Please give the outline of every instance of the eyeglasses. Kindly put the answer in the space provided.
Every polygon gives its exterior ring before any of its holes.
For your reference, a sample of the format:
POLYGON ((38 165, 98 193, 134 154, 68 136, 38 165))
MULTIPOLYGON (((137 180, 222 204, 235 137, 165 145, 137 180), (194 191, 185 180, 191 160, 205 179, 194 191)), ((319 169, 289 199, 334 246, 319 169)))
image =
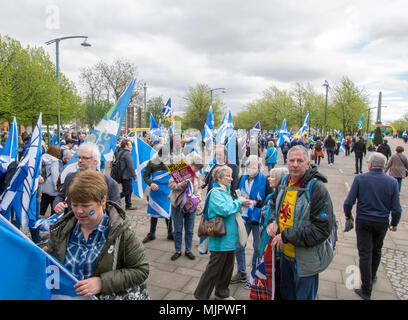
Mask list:
POLYGON ((92 159, 92 157, 88 157, 78 156, 78 160, 88 160, 92 159))

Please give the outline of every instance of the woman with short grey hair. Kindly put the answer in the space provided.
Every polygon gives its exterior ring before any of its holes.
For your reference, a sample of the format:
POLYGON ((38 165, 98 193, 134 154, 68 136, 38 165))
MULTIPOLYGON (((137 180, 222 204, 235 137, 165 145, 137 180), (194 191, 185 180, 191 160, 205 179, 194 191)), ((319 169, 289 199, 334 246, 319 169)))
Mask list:
POLYGON ((389 170, 389 175, 397 179, 399 186, 399 191, 401 192, 402 183, 402 179, 406 177, 406 173, 408 169, 408 161, 407 157, 403 154, 404 148, 401 146, 397 146, 395 150, 396 152, 390 158, 385 169, 386 174, 389 170))

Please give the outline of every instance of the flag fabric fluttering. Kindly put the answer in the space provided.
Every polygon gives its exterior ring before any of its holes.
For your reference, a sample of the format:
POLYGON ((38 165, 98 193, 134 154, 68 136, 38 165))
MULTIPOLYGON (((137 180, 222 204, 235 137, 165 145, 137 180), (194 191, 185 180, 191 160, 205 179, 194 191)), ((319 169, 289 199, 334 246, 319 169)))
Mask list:
POLYGON ((147 186, 143 178, 143 173, 148 162, 157 152, 142 140, 138 136, 133 144, 132 153, 132 157, 136 175, 136 182, 132 180, 133 190, 134 194, 139 198, 143 199, 143 195, 145 190, 147 186))
POLYGON ((214 128, 214 117, 212 107, 210 106, 206 121, 204 127, 203 133, 202 136, 202 140, 206 145, 210 147, 211 146, 213 142, 214 128))
POLYGON ((259 120, 252 129, 253 130, 257 131, 258 132, 262 131, 261 130, 261 126, 259 120))
POLYGON ((13 120, 6 143, 0 155, 0 162, 4 169, 8 169, 7 168, 9 164, 17 159, 18 152, 17 151, 18 145, 18 141, 17 122, 15 117, 14 116, 13 120))
POLYGON ((227 148, 227 156, 226 156, 229 163, 237 164, 236 145, 236 132, 234 132, 230 137, 228 142, 226 146, 227 148))
POLYGON ((287 130, 286 121, 286 119, 284 119, 282 123, 281 129, 279 133, 278 139, 277 146, 281 146, 285 140, 285 137, 288 137, 289 139, 289 134, 287 130))
POLYGON ((273 133, 274 138, 276 138, 278 135, 278 126, 277 123, 273 133))
POLYGON ((78 280, 62 265, 57 260, 37 246, 22 232, 16 228, 6 219, 0 215, 0 255, 2 259, 0 266, 0 300, 39 300, 62 299, 89 299, 77 295, 73 286, 78 280))
MULTIPOLYGON (((111 108, 86 139, 85 142, 97 144, 101 153, 101 159, 105 161, 111 161, 113 158, 114 152, 120 132, 132 94, 136 79, 132 79, 130 83, 119 99, 116 106, 113 109, 111 108)), ((64 167, 61 173, 61 183, 65 182, 65 178, 68 173, 77 171, 78 167, 77 164, 78 160, 77 156, 79 152, 77 152, 64 167)))
POLYGON ((361 118, 357 124, 357 125, 359 129, 363 129, 362 128, 364 124, 363 125, 364 118, 364 114, 362 114, 361 118))
POLYGON ((154 183, 158 185, 159 189, 156 191, 151 190, 149 196, 148 206, 147 213, 151 214, 153 217, 169 219, 171 212, 171 204, 168 198, 171 190, 168 185, 171 175, 169 171, 165 170, 162 170, 157 172, 153 172, 151 177, 154 183))
POLYGON ((345 150, 344 146, 345 140, 343 136, 341 135, 339 131, 335 130, 334 130, 336 134, 337 134, 340 139, 341 146, 340 147, 339 152, 345 152, 345 150))
POLYGON ((161 126, 158 125, 152 114, 150 114, 150 129, 149 127, 150 133, 154 138, 155 142, 157 142, 158 138, 161 137, 162 137, 162 131, 161 126))
POLYGON ((41 136, 42 114, 40 113, 37 124, 34 129, 28 145, 24 152, 23 157, 17 166, 16 171, 5 193, 2 201, 0 205, 0 212, 7 218, 9 217, 10 209, 13 208, 17 218, 23 228, 29 227, 33 227, 37 219, 37 204, 38 182, 40 171, 41 153, 42 155, 41 144, 41 136))
POLYGON ((231 112, 229 109, 224 115, 219 129, 217 134, 216 141, 220 143, 225 144, 228 138, 232 135, 234 126, 232 122, 232 117, 231 112))
POLYGON ((306 132, 307 127, 309 118, 309 113, 308 113, 305 118, 302 126, 299 130, 298 134, 298 138, 301 138, 306 132))
POLYGON ((168 119, 169 122, 171 122, 173 117, 173 113, 171 103, 171 98, 169 98, 167 102, 164 107, 163 106, 162 112, 168 119))

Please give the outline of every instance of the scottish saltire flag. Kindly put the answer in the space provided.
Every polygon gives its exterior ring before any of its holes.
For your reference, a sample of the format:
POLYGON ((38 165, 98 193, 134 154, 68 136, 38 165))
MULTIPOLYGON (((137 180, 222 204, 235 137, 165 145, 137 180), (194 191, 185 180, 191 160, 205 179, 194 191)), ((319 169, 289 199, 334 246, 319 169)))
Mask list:
POLYGON ((23 228, 29 227, 33 227, 37 219, 37 203, 38 179, 40 172, 41 148, 41 135, 42 115, 41 112, 36 126, 33 131, 31 138, 27 147, 12 179, 5 193, 2 201, 0 205, 0 212, 7 218, 9 217, 10 209, 13 208, 17 218, 20 222, 23 228))
POLYGON ((17 159, 18 138, 17 125, 16 119, 14 116, 13 120, 8 136, 6 143, 0 155, 0 162, 4 169, 8 169, 7 168, 9 164, 17 159))
POLYGON ((278 135, 278 126, 277 123, 273 133, 274 138, 276 138, 278 135))
POLYGON ((364 115, 363 113, 360 120, 357 124, 358 128, 361 129, 362 129, 362 128, 364 124, 363 123, 364 119, 364 115))
POLYGON ((158 141, 158 137, 162 137, 161 126, 158 125, 154 118, 152 114, 150 114, 150 129, 149 127, 150 132, 154 138, 156 143, 157 139, 158 141))
POLYGON ((309 113, 308 113, 304 120, 302 127, 300 128, 298 134, 299 132, 299 138, 301 138, 305 133, 307 128, 309 117, 309 113))
POLYGON ((168 183, 171 177, 170 172, 166 170, 162 170, 157 172, 152 173, 151 177, 154 183, 159 187, 157 191, 150 190, 148 205, 147 213, 151 214, 153 217, 169 219, 171 212, 171 204, 168 198, 171 191, 172 190, 168 187, 168 183))
POLYGON ((233 132, 234 124, 233 126, 231 112, 229 109, 224 115, 219 129, 217 134, 216 141, 224 144, 228 138, 233 132))
POLYGON ((259 120, 252 129, 253 130, 257 131, 258 132, 262 131, 261 130, 261 126, 259 120))
POLYGON ((229 140, 226 146, 227 148, 227 158, 228 162, 235 164, 237 163, 236 158, 237 158, 236 153, 236 133, 234 132, 229 139, 229 140))
POLYGON ((214 117, 212 107, 210 106, 206 121, 205 123, 203 132, 202 137, 202 141, 208 146, 212 145, 213 141, 214 129, 214 117))
POLYGON ((286 119, 284 119, 282 123, 281 129, 279 133, 277 144, 277 146, 281 146, 285 140, 285 137, 289 137, 289 132, 288 134, 286 123, 286 119))
POLYGON ((169 120, 170 121, 171 121, 173 113, 172 111, 171 102, 171 98, 169 98, 165 106, 163 107, 162 112, 169 120))
POLYGON ((341 144, 339 151, 340 152, 345 152, 344 146, 345 140, 343 136, 336 130, 334 130, 337 135, 339 136, 341 144))
POLYGON ((54 258, 35 245, 25 234, 16 228, 0 214, 0 254, 2 262, 0 265, 0 300, 38 300, 61 299, 87 299, 80 296, 76 295, 74 285, 78 280, 63 266, 54 258))
POLYGON ((55 223, 62 219, 64 215, 64 212, 60 213, 62 214, 54 214, 51 216, 47 218, 43 218, 36 221, 33 227, 33 229, 38 229, 41 231, 49 231, 50 226, 55 223))
POLYGON ((132 181, 133 189, 134 194, 139 198, 143 199, 143 195, 147 185, 144 181, 143 177, 143 173, 146 166, 148 162, 157 152, 142 140, 138 136, 136 140, 133 144, 132 154, 133 164, 135 169, 136 177, 136 182, 132 181))
MULTIPOLYGON (((110 161, 113 159, 114 152, 120 132, 132 94, 136 79, 132 79, 130 83, 119 99, 116 106, 113 110, 110 110, 85 140, 85 143, 93 143, 97 145, 101 153, 101 160, 110 161)), ((61 173, 61 183, 63 183, 67 174, 77 170, 77 152, 63 169, 61 173)))
POLYGON ((214 155, 214 158, 212 160, 207 166, 204 170, 204 174, 206 174, 211 171, 211 169, 214 165, 216 161, 216 157, 214 155))

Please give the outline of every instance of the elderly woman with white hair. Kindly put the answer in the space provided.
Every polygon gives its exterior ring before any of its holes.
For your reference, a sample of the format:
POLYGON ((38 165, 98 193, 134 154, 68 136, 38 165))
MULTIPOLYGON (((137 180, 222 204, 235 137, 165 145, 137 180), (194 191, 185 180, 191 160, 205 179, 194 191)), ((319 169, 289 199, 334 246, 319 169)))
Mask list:
MULTIPOLYGON (((101 154, 97 145, 93 143, 82 143, 79 148, 77 157, 78 161, 78 167, 79 171, 94 170, 95 172, 100 165, 101 154)), ((67 203, 66 198, 68 187, 71 181, 78 172, 78 171, 74 171, 67 174, 63 182, 61 190, 55 198, 53 203, 54 211, 58 214, 62 213, 66 208, 68 213, 71 209, 69 203, 67 203)), ((107 199, 120 205, 121 205, 121 201, 119 187, 116 181, 111 178, 111 177, 104 174, 106 182, 108 186, 108 192, 107 199)))
MULTIPOLYGON (((239 190, 242 196, 248 200, 243 203, 242 212, 242 217, 245 222, 246 231, 249 236, 252 231, 253 237, 253 245, 252 268, 255 268, 256 260, 259 255, 259 224, 261 217, 261 208, 266 195, 272 192, 265 176, 261 173, 262 165, 262 159, 255 155, 250 155, 247 160, 246 163, 247 172, 241 176, 239 183, 239 190)), ((231 283, 245 282, 247 280, 245 254, 245 247, 238 245, 236 250, 237 272, 231 279, 231 283)))

